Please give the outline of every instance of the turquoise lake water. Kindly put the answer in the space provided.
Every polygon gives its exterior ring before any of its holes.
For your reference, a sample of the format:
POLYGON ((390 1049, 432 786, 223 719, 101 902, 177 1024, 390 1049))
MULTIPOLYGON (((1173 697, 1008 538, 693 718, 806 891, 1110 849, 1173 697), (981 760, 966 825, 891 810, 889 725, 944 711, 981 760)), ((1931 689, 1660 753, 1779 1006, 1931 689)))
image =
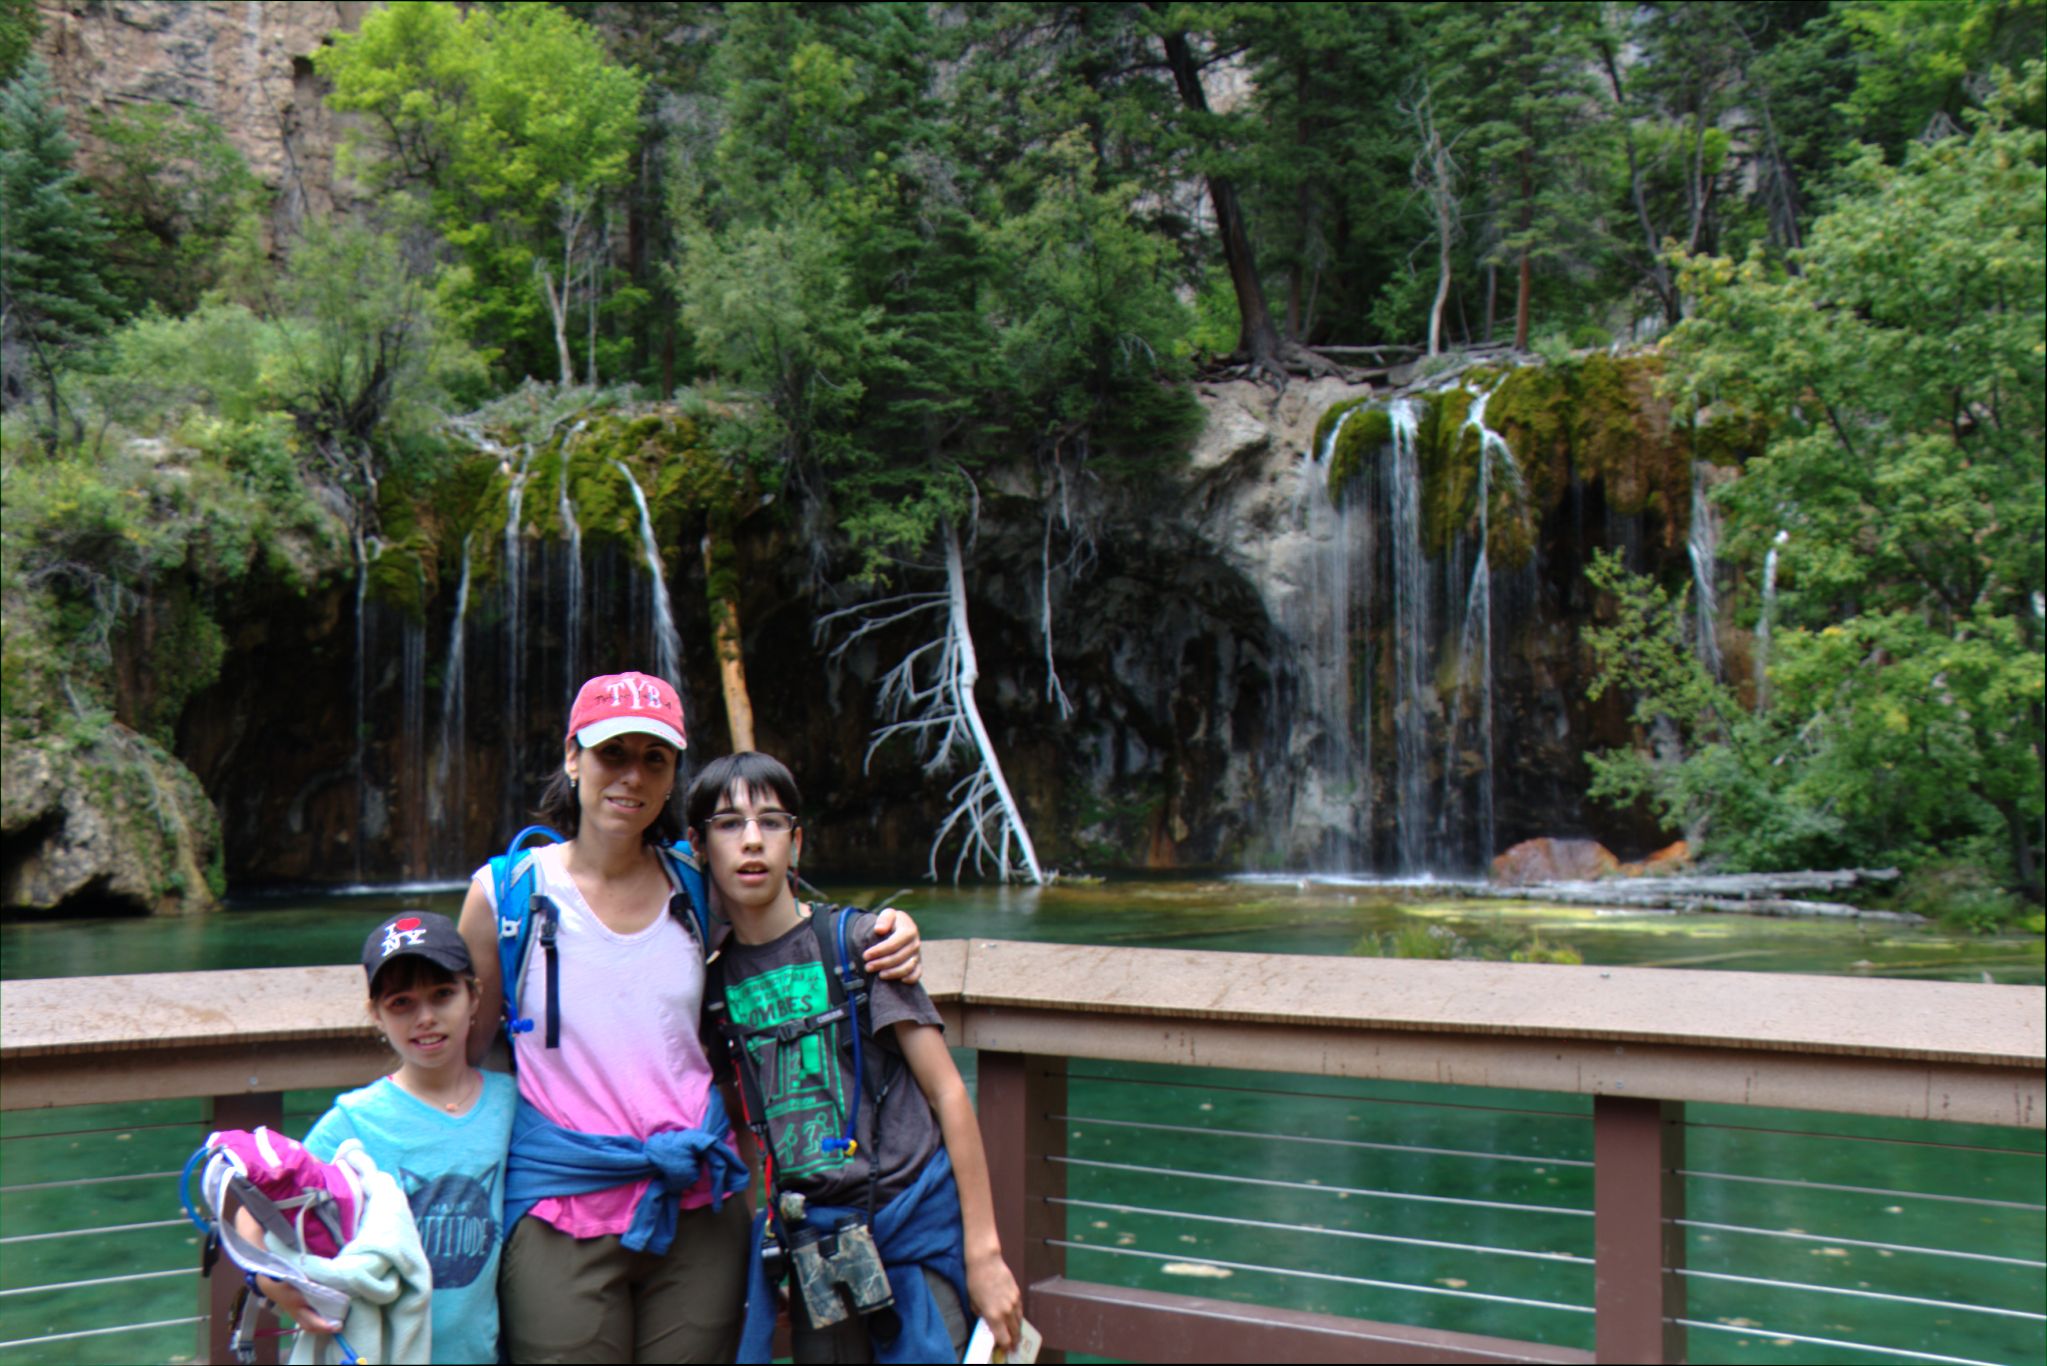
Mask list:
MULTIPOLYGON (((1076 1062, 1069 1097, 1069 1276, 1578 1346, 1591 1345, 1589 1103, 1583 1097, 1076 1062)), ((2041 1361, 2047 1167, 2041 1133, 1700 1105, 1688 1107, 1689 1290, 1693 1361, 2041 1361), (1916 1357, 1825 1344, 1881 1344, 1916 1357)), ((1469 955, 1567 947, 1593 963, 2041 982, 2040 938, 1956 938, 1915 928, 1728 916, 1612 915, 1501 902, 1434 902, 1300 879, 1250 881, 1138 880, 1046 889, 921 889, 901 898, 932 938, 980 937, 1331 955, 1418 937, 1469 955)), ((205 1131, 201 1101, 6 1114, 0 1132, 0 1343, 196 1313, 197 1280, 183 1274, 82 1289, 7 1293, 80 1279, 189 1269, 197 1259, 195 1232, 173 1224, 84 1237, 32 1237, 49 1231, 160 1223, 175 1216, 173 1180, 81 1181, 174 1170, 205 1131)), ((363 934, 400 905, 453 911, 458 891, 248 900, 226 914, 180 920, 18 923, 0 926, 0 978, 354 962, 363 934)), ((0 1362, 190 1361, 195 1328, 180 1326, 0 1350, 0 1362)), ((328 1100, 325 1093, 291 1094, 287 1127, 300 1134, 328 1100)), ((873 903, 897 889, 831 885, 833 897, 873 903)))

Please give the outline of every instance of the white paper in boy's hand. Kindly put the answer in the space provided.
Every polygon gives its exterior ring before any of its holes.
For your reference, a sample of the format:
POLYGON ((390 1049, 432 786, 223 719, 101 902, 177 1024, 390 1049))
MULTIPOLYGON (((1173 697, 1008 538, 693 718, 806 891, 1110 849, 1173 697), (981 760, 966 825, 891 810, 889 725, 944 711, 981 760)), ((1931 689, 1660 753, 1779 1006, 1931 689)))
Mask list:
POLYGON ((1036 1362, 1042 1342, 1042 1335, 1026 1320, 1020 1320, 1021 1328, 1017 1345, 1005 1354, 995 1348, 992 1330, 985 1319, 979 1319, 969 1341, 963 1361, 968 1366, 976 1366, 1000 1362, 1026 1364, 1036 1362))

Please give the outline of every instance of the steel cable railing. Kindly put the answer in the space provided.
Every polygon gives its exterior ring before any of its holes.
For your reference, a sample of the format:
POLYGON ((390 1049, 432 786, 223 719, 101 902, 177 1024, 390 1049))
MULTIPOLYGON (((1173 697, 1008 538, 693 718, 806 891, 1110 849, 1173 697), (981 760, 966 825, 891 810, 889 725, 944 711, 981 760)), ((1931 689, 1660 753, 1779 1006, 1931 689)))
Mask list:
POLYGON ((1230 1183, 1327 1195, 1389 1200, 1418 1204, 1453 1206, 1523 1213, 1551 1214, 1587 1218, 1593 1217, 1590 1209, 1528 1204, 1343 1186, 1311 1181, 1292 1181, 1068 1157, 1052 1157, 1052 1161, 1073 1167, 1202 1181, 1230 1183))
POLYGON ((1589 1344, 1592 1312, 1590 1108, 1551 1108, 1552 1098, 1434 1087, 1289 1077, 1265 1078, 1215 1069, 1096 1066, 1068 1072, 1067 1106, 1047 1116, 1066 1132, 1066 1152, 1047 1155, 1065 1175, 1063 1236, 1046 1240, 1085 1267, 1068 1274, 1146 1289, 1170 1289, 1198 1280, 1204 1296, 1429 1327, 1505 1334, 1568 1346, 1589 1344))
POLYGON ((1797 1344, 1851 1351, 1901 1360, 1935 1363, 1939 1366, 2010 1366, 2011 1363, 1881 1346, 1771 1329, 1760 1326, 1738 1326, 1689 1318, 1672 1320, 1690 1330, 1700 1330, 1743 1335, 1761 1340, 1771 1346, 1797 1344))
POLYGON ((205 1320, 206 1315, 196 1315, 90 1329, 68 1331, 20 1339, 0 1340, 0 1350, 24 1348, 53 1343, 105 1337, 129 1333, 197 1325, 205 1320))
POLYGON ((1679 1227, 1815 1243, 1824 1246, 1858 1247, 1880 1252, 1903 1253, 2016 1266, 2047 1271, 2047 1261, 1958 1250, 1844 1237, 1836 1234, 1818 1234, 1786 1229, 1771 1229, 1687 1219, 1671 1221, 1679 1227))
MULTIPOLYGON (((10 1112, 0 1138, 8 1175, 22 1178, 0 1186, 0 1213, 6 1227, 0 1246, 0 1360, 74 1362, 190 1359, 195 1325, 203 1324, 198 1235, 178 1208, 179 1163, 210 1129, 202 1101, 184 1101, 10 1112), (106 1123, 133 1115, 134 1123, 106 1123)), ((295 1108, 285 1116, 285 1129, 301 1136, 318 1111, 295 1108)))
POLYGON ((1976 1366, 2041 1359, 2047 1346, 2047 1261, 2040 1258, 2047 1178, 2041 1151, 2012 1143, 2035 1137, 2027 1132, 1900 1120, 1870 1121, 1870 1133, 1844 1131, 1836 1115, 1826 1127, 1803 1128, 1798 1114, 1756 1116, 1759 1122, 1722 1122, 1722 1107, 1697 1106, 1685 1125, 1684 1216, 1669 1220, 1686 1238, 1686 1265, 1671 1269, 1687 1287, 1677 1324, 1741 1341, 1760 1354, 1807 1348, 1886 1359, 1976 1366))
POLYGON ((1054 1197, 1050 1203, 1071 1208, 1177 1219, 1200 1223, 1427 1248, 1435 1250, 1532 1259, 1553 1263, 1593 1266, 1593 1258, 1556 1251, 1533 1250, 1451 1242, 1314 1225, 1283 1223, 1230 1216, 1160 1209, 1125 1204, 1054 1197))
MULTIPOLYGON (((1461 1089, 1363 1083, 1261 1086, 1237 1073, 1132 1066, 1128 1074, 1096 1067, 1068 1074, 1068 1104, 1045 1115, 1066 1129, 1067 1152, 1049 1154, 1073 1188, 1049 1201, 1065 1210, 1067 1235, 1044 1240, 1072 1257, 1101 1257, 1089 1276, 1121 1263, 1145 1272, 1113 1283, 1164 1288, 1166 1272, 1204 1280, 1203 1293, 1256 1303, 1305 1303, 1282 1284, 1319 1284, 1344 1294, 1423 1296, 1536 1314, 1513 1332, 1562 1345, 1591 1343, 1567 1323, 1545 1332, 1538 1323, 1556 1311, 1590 1315, 1591 1127, 1587 1113, 1533 1104, 1466 1104, 1461 1089), (1506 1229, 1554 1215, 1532 1246, 1506 1229), (1258 1120, 1271 1105, 1287 1110, 1280 1126, 1258 1120), (1583 1279, 1558 1283, 1541 1263, 1583 1279), (1443 1276, 1443 1258, 1470 1263, 1443 1276)), ((2025 1225, 2047 1210, 2007 1164, 2041 1159, 1993 1129, 1978 1143, 1937 1122, 1876 1121, 1862 1134, 1836 1114, 1827 1128, 1803 1128, 1799 1112, 1756 1111, 1756 1123, 1685 1123, 1691 1161, 1672 1163, 1691 1195, 1677 1226, 1699 1246, 1676 1274, 1690 1289, 1688 1314, 1673 1320, 1717 1337, 1711 1355, 1762 1361, 1805 1349, 1966 1366, 2040 1358, 2047 1315, 2038 1309, 2046 1266, 2023 1231, 1941 1246, 1939 1216, 2025 1225), (1861 1265, 1839 1285, 1796 1269, 1800 1258, 1814 1271, 1860 1258, 1893 1270, 1890 1280, 1861 1265), (1744 1239, 1786 1250, 1763 1261, 1744 1239), (1895 1234, 1851 1220, 1895 1220, 1895 1234), (1860 1237, 1813 1232, 1845 1223, 1860 1237), (1773 1158, 1785 1144, 1800 1145, 1797 1159, 1773 1158), (1996 1273, 1995 1287, 1977 1289, 1980 1274, 1996 1273)), ((1376 1305, 1322 1299, 1312 1307, 1356 1315, 1376 1305)), ((1423 1310, 1403 1321, 1443 1323, 1423 1310)))
POLYGON ((1389 1281, 1306 1269, 1277 1267, 1232 1261, 1193 1254, 1163 1253, 1125 1247, 1111 1247, 1066 1240, 1048 1239, 1053 1246, 1115 1256, 1184 1263, 1234 1271, 1262 1273, 1286 1278, 1439 1296, 1448 1298, 1590 1315, 1594 1312, 1592 1306, 1537 1300, 1458 1288, 1389 1281))

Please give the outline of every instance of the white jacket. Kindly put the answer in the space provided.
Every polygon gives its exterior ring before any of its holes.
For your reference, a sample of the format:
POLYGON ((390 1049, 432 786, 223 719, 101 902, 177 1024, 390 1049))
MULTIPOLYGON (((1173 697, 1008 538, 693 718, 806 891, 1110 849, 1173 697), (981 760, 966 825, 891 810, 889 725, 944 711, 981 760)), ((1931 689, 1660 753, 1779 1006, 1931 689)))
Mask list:
MULTIPOLYGON (((306 1255, 298 1260, 302 1275, 349 1296, 341 1335, 363 1363, 390 1366, 431 1361, 430 1299, 432 1290, 431 1273, 406 1195, 393 1176, 380 1170, 357 1140, 348 1140, 336 1151, 333 1162, 348 1165, 362 1180, 366 1195, 354 1237, 332 1259, 306 1255)), ((292 1366, 337 1366, 346 1359, 332 1334, 300 1332, 289 1360, 292 1366)))

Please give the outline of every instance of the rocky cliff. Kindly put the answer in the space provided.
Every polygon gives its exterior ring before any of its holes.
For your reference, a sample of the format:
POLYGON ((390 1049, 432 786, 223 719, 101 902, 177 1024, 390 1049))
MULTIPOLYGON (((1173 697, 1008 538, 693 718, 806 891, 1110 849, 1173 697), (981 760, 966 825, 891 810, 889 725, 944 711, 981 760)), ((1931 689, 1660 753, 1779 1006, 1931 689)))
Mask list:
MULTIPOLYGON (((1632 854, 1662 841, 1653 821, 1586 807, 1583 752, 1628 736, 1619 699, 1586 702, 1580 628, 1598 612, 1581 574, 1591 549, 1612 544, 1665 578, 1686 574, 1693 455, 1638 379, 1555 412, 1556 385, 1586 381, 1532 369, 1446 383, 1406 402, 1460 414, 1408 472, 1396 465, 1385 422, 1342 424, 1346 411, 1384 411, 1385 398, 1328 379, 1274 393, 1244 382, 1202 386, 1203 431, 1174 474, 1133 485, 1085 486, 1070 506, 1081 556, 1053 578, 1050 642, 1043 628, 1047 492, 1022 473, 987 480, 967 559, 982 708, 1045 860, 1070 869, 1277 866, 1463 872, 1533 834, 1594 834, 1632 854), (1490 519, 1490 567, 1476 573, 1475 440, 1460 419, 1482 388, 1513 443, 1521 507, 1490 519), (1405 531, 1392 504, 1410 473, 1414 525, 1405 531), (1071 712, 1052 694, 1047 647, 1071 712), (1338 430, 1379 433, 1364 447, 1338 430)), ((217 809, 227 881, 333 883, 463 874, 519 823, 560 756, 560 717, 572 685, 587 672, 651 665, 657 642, 645 536, 655 541, 681 642, 694 756, 727 749, 711 640, 701 511, 709 437, 691 417, 659 409, 631 419, 598 415, 517 448, 491 441, 442 467, 429 486, 390 485, 365 576, 330 551, 320 572, 233 607, 219 679, 182 703, 172 747, 100 797, 76 776, 120 756, 60 753, 8 765, 5 889, 10 908, 118 901, 160 911, 204 903, 187 865, 205 866, 213 824, 188 799, 202 787, 217 809), (648 495, 643 528, 627 477, 648 495), (163 843, 177 823, 202 836, 163 843)), ((849 591, 782 510, 763 503, 739 518, 729 535, 760 746, 788 757, 814 795, 814 866, 893 877, 921 868, 949 786, 903 744, 867 754, 880 678, 918 638, 906 625, 841 652, 816 622, 849 591)), ((127 669, 116 711, 125 728, 158 714, 144 669, 127 669)))
POLYGON ((44 0, 37 5, 44 27, 36 48, 47 62, 85 164, 91 164, 98 150, 89 115, 139 103, 166 103, 215 118, 271 194, 273 232, 289 231, 307 216, 321 217, 350 202, 349 187, 337 177, 335 160, 343 121, 322 104, 323 87, 310 58, 335 30, 353 30, 375 5, 365 0, 211 0, 183 3, 143 0, 44 0))

